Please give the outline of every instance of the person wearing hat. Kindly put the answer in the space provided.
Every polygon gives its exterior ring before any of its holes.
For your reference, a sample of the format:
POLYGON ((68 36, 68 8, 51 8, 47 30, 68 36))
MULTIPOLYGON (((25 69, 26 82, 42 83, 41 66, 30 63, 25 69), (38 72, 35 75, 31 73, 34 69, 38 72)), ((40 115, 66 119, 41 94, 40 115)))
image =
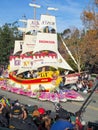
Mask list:
POLYGON ((11 109, 10 112, 9 126, 10 129, 20 129, 22 127, 22 123, 23 113, 21 106, 14 105, 11 109))
POLYGON ((65 112, 65 114, 63 113, 59 113, 58 118, 55 123, 53 123, 50 129, 51 130, 69 130, 69 129, 73 130, 75 126, 70 122, 70 117, 68 114, 67 116, 65 112))
POLYGON ((9 127, 10 129, 21 130, 34 130, 32 129, 37 130, 37 128, 35 124, 34 125, 33 120, 30 120, 32 119, 28 117, 28 114, 25 108, 22 107, 24 106, 17 105, 13 106, 13 108, 11 110, 9 123, 9 127))
POLYGON ((40 107, 39 106, 38 110, 40 114, 40 115, 44 115, 46 112, 44 108, 40 107))
POLYGON ((15 106, 11 109, 10 116, 10 117, 21 118, 23 117, 23 114, 22 107, 18 105, 13 105, 15 106))
POLYGON ((43 108, 35 107, 35 109, 32 113, 32 117, 34 122, 37 126, 39 129, 39 125, 40 126, 42 121, 42 117, 45 113, 45 109, 43 108))

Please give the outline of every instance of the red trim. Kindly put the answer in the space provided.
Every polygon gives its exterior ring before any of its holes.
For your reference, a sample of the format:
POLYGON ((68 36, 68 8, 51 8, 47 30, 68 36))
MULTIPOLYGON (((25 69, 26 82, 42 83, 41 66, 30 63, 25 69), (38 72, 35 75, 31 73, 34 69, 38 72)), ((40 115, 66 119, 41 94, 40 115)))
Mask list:
POLYGON ((10 74, 9 73, 9 78, 14 81, 22 84, 27 84, 40 83, 47 83, 52 81, 52 78, 44 78, 30 79, 21 79, 14 76, 10 74))
POLYGON ((72 73, 74 74, 69 74, 65 77, 73 77, 80 76, 80 74, 78 73, 72 73))

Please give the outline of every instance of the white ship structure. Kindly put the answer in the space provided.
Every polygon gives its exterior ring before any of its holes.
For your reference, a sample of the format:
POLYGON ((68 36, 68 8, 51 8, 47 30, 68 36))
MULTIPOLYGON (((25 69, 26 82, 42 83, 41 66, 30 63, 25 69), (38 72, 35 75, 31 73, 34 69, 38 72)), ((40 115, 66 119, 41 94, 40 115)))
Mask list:
MULTIPOLYGON (((23 89, 27 91, 39 91, 41 87, 45 89, 47 91, 51 91, 54 89, 59 87, 63 79, 62 78, 60 75, 60 70, 67 71, 73 71, 73 69, 71 67, 62 56, 59 52, 58 49, 57 29, 56 26, 56 17, 48 14, 44 15, 42 14, 39 20, 34 19, 22 20, 20 21, 26 23, 26 27, 18 29, 23 32, 24 36, 23 35, 23 40, 17 40, 15 41, 15 45, 13 53, 14 54, 10 56, 10 61, 9 80, 9 84, 15 88, 19 89, 23 89)), ((50 7, 49 10, 51 9, 50 7)))

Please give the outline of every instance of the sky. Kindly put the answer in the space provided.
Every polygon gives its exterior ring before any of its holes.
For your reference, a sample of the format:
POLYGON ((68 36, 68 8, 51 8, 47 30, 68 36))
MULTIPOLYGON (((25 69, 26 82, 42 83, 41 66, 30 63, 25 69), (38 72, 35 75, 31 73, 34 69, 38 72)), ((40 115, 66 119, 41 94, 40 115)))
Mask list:
POLYGON ((89 2, 89 0, 0 0, 0 26, 4 25, 6 23, 12 23, 19 20, 20 19, 22 19, 24 15, 25 15, 27 19, 32 19, 34 16, 34 12, 33 7, 31 7, 30 8, 29 3, 33 3, 37 4, 41 6, 41 8, 36 10, 36 15, 37 19, 39 19, 41 14, 47 14, 45 13, 51 14, 55 16, 56 16, 57 24, 57 31, 59 32, 63 32, 65 29, 73 27, 77 27, 78 29, 82 29, 83 27, 82 21, 81 21, 80 17, 84 9, 86 9, 87 6, 89 2), (47 11, 47 7, 51 7, 58 8, 58 10, 56 11, 47 11))

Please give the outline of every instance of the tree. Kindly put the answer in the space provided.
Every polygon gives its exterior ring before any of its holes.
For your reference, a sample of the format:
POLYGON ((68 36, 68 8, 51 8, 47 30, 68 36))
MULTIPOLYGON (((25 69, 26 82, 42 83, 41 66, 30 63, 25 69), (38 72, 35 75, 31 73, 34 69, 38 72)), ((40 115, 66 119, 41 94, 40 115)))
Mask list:
POLYGON ((85 62, 88 62, 91 66, 96 65, 98 66, 98 0, 93 0, 92 3, 91 2, 87 9, 83 11, 81 19, 82 19, 85 29, 86 33, 84 39, 84 41, 86 45, 86 50, 85 54, 86 52, 86 57, 87 61, 85 62))
POLYGON ((59 46, 63 48, 64 49, 60 49, 64 56, 64 58, 68 58, 66 59, 71 61, 70 62, 79 72, 86 69, 87 65, 91 67, 96 66, 94 65, 98 66, 98 0, 92 0, 88 5, 88 7, 84 10, 83 10, 82 14, 81 19, 84 25, 84 29, 82 31, 77 29, 77 28, 72 29, 67 29, 63 31, 62 36, 64 40, 65 43, 69 49, 72 54, 74 58, 77 63, 73 62, 74 61, 66 52, 64 48, 64 46, 59 46), (64 53, 65 51, 65 55, 64 53))
MULTIPOLYGON (((85 53, 85 45, 83 41, 84 33, 83 31, 80 31, 76 28, 73 29, 71 29, 70 33, 70 37, 68 38, 66 38, 65 35, 65 32, 64 35, 63 39, 65 37, 65 39, 64 40, 65 43, 68 48, 69 49, 67 54, 69 55, 68 58, 69 60, 70 58, 70 62, 75 70, 78 70, 79 73, 82 69, 83 71, 85 59, 86 58, 85 53)), ((62 35, 63 37, 63 34, 62 35)))
POLYGON ((19 39, 20 37, 20 35, 17 28, 16 23, 17 22, 15 22, 11 24, 7 24, 7 23, 0 28, 0 65, 7 65, 9 62, 9 57, 12 52, 12 51, 14 47, 14 43, 15 39, 19 39))

